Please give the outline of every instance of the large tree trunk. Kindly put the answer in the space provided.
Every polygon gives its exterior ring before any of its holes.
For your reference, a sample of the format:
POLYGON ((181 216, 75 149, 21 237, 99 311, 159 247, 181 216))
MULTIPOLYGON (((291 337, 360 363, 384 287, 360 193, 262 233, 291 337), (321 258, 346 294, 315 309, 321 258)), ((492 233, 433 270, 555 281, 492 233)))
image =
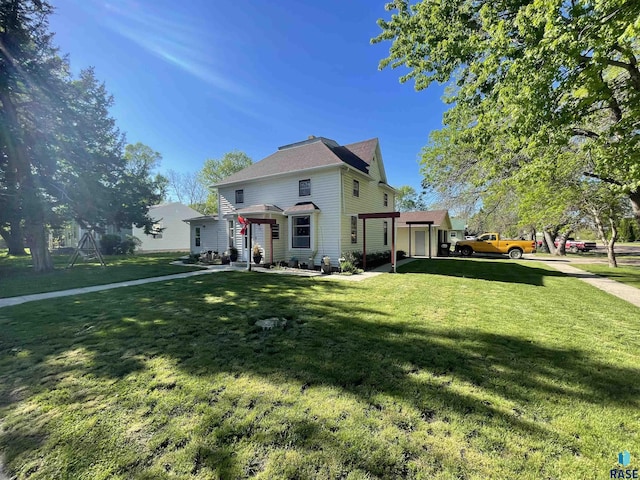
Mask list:
POLYGON ((28 243, 31 253, 34 271, 39 273, 51 271, 54 267, 50 253, 48 249, 47 234, 46 230, 43 224, 39 222, 32 223, 27 223, 25 230, 27 237, 28 243))
POLYGON ((615 268, 618 267, 614 247, 618 234, 618 230, 612 218, 609 218, 609 221, 611 229, 611 235, 608 239, 600 215, 600 214, 596 209, 592 209, 592 212, 599 236, 602 241, 606 246, 607 250, 608 261, 609 267, 615 268))
POLYGON ((545 244, 547 248, 549 253, 556 255, 556 248, 554 242, 554 238, 553 233, 546 229, 543 230, 544 240, 544 244, 545 244))
POLYGON ((558 241, 558 245, 556 249, 555 255, 560 256, 566 256, 566 240, 568 235, 569 234, 565 233, 564 234, 560 234, 556 237, 558 241))
MULTIPOLYGON (((33 261, 33 267, 35 272, 44 272, 53 270, 53 263, 48 248, 44 202, 32 170, 30 158, 24 143, 15 141, 9 150, 8 155, 11 166, 10 170, 14 171, 17 182, 20 186, 20 193, 22 212, 25 222, 25 232, 33 261)), ((9 95, 0 89, 0 102, 2 103, 4 119, 12 126, 19 128, 20 123, 15 105, 9 95)))
POLYGON ((8 248, 9 255, 20 256, 27 255, 25 250, 24 243, 23 232, 20 223, 16 224, 18 225, 12 224, 9 229, 0 229, 0 234, 6 243, 8 248))

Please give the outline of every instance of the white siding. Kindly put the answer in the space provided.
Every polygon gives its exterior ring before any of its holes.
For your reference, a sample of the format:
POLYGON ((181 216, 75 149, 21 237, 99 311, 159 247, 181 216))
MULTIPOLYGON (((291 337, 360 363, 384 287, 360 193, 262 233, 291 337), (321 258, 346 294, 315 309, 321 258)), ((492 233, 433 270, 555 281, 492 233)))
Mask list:
MULTIPOLYGON (((341 208, 339 190, 341 173, 339 166, 326 169, 295 173, 232 186, 219 188, 221 215, 233 213, 237 210, 254 205, 271 204, 284 210, 298 203, 312 202, 319 207, 320 212, 316 214, 311 227, 311 248, 303 249, 291 247, 291 234, 287 217, 277 214, 265 214, 267 218, 275 218, 280 225, 280 241, 274 241, 274 261, 287 260, 295 256, 301 262, 307 263, 312 251, 317 251, 314 263, 319 264, 322 256, 327 255, 336 261, 340 254, 339 238, 340 234, 339 217, 341 208), (299 197, 299 180, 311 179, 311 195, 299 197), (244 189, 244 203, 235 205, 235 193, 237 189, 244 189)), ((268 252, 268 242, 269 227, 265 225, 254 229, 253 241, 258 241, 263 248, 267 247, 266 255, 268 252)), ((238 227, 236 230, 236 243, 240 251, 241 240, 238 227)), ((256 214, 257 218, 264 215, 256 214)))
POLYGON ((182 220, 202 215, 193 209, 178 202, 155 206, 149 209, 149 216, 156 221, 160 226, 164 228, 161 235, 154 236, 145 234, 142 228, 133 227, 132 234, 139 239, 142 243, 137 250, 142 252, 161 251, 185 251, 189 250, 190 244, 190 226, 182 220))
MULTIPOLYGON (((393 196, 391 190, 380 186, 377 180, 372 180, 351 170, 346 170, 342 176, 344 207, 342 214, 342 222, 341 235, 343 252, 352 251, 363 251, 363 220, 357 220, 357 243, 351 243, 351 217, 361 213, 394 212, 393 196), (359 198, 353 195, 353 180, 359 181, 359 198), (384 207, 384 193, 388 193, 388 205, 384 207)), ((366 219, 366 249, 368 253, 391 250, 391 218, 386 219, 366 219), (383 237, 383 221, 388 221, 388 243, 384 246, 383 237)))

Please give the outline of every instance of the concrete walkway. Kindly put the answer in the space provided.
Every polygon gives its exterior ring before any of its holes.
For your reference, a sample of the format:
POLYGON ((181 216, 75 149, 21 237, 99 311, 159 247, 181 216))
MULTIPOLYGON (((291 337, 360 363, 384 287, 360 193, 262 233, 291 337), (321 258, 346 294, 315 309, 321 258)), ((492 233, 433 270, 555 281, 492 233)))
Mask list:
POLYGON ((541 261, 546 265, 551 267, 569 276, 579 279, 608 293, 624 300, 640 308, 640 289, 591 273, 569 265, 567 262, 557 260, 555 261, 541 261))
MULTIPOLYGON (((122 282, 58 291, 13 297, 0 299, 0 308, 17 305, 29 302, 90 293, 119 288, 180 279, 220 272, 235 271, 246 271, 246 266, 211 266, 202 270, 122 282)), ((640 308, 640 290, 634 287, 584 271, 569 265, 567 261, 555 260, 537 260, 569 276, 577 278, 640 308)), ((321 275, 317 272, 304 271, 296 272, 284 270, 270 270, 260 269, 255 271, 274 274, 286 274, 302 276, 313 276, 327 280, 349 281, 356 282, 377 276, 383 273, 389 273, 391 269, 390 263, 361 274, 348 276, 342 275, 321 275)), ((398 261, 398 266, 417 260, 417 258, 408 258, 398 261)), ((435 256, 433 260, 438 260, 435 256)))
POLYGON ((146 284, 186 278, 220 272, 242 270, 246 269, 242 267, 226 266, 216 266, 201 270, 177 274, 168 275, 114 283, 65 290, 35 294, 5 298, 0 298, 0 308, 17 305, 29 302, 96 292, 118 288, 134 286, 146 284))

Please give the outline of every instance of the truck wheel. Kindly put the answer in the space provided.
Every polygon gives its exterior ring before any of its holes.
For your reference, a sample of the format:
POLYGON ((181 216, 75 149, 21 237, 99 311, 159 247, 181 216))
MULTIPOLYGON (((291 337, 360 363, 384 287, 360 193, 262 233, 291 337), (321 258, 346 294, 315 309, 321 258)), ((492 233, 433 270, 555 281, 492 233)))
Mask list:
POLYGON ((517 248, 512 248, 508 253, 509 257, 512 259, 518 259, 522 258, 523 252, 521 249, 517 248))
POLYGON ((462 256, 471 256, 473 252, 472 248, 468 246, 464 246, 461 248, 461 252, 462 256))
POLYGON ((569 250, 571 252, 569 253, 574 253, 574 254, 579 252, 579 250, 577 246, 571 246, 569 250))

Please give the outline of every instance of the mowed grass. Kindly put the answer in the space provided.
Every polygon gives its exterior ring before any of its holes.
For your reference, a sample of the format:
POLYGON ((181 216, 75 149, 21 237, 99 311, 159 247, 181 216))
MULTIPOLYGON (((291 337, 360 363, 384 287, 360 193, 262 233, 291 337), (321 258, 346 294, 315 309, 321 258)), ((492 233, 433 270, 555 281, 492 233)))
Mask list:
POLYGON ((612 268, 605 264, 573 264, 571 265, 581 269, 598 275, 604 277, 639 288, 640 288, 640 266, 620 266, 616 268, 612 268))
POLYGON ((351 478, 471 478, 608 478, 619 451, 640 452, 640 310, 582 282, 536 264, 500 260, 446 259, 405 264, 402 274, 386 274, 358 283, 247 272, 230 272, 0 309, 0 448, 7 472, 20 478, 351 478), (262 331, 254 322, 271 317, 288 320, 286 327, 262 331))
POLYGON ((0 254, 0 299, 9 297, 84 287, 185 272, 200 269, 192 266, 188 267, 170 265, 170 262, 178 258, 182 254, 176 253, 163 253, 117 256, 104 256, 107 267, 103 267, 96 261, 87 262, 80 260, 72 268, 66 269, 71 255, 52 255, 55 271, 44 274, 33 273, 31 256, 9 256, 4 250, 0 254))

